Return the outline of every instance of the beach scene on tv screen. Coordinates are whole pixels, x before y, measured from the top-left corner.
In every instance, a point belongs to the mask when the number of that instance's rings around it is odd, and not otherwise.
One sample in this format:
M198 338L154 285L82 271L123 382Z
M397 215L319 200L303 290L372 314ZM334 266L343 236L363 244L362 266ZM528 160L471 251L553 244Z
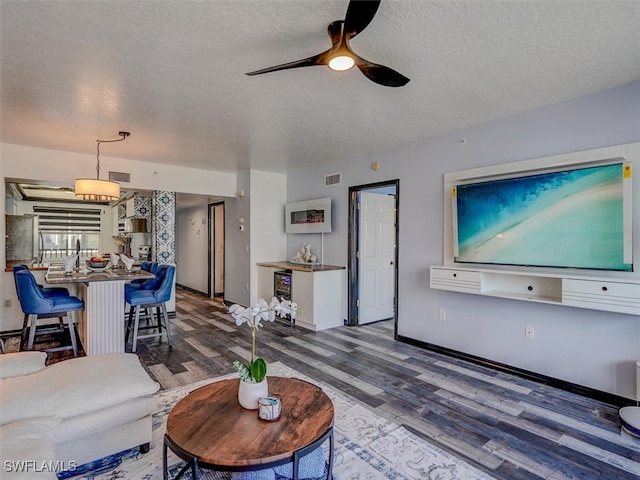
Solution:
M456 188L456 210L458 253L454 261L461 262L528 266L576 268L629 271L633 264L624 262L624 244L623 163L600 166L459 185Z

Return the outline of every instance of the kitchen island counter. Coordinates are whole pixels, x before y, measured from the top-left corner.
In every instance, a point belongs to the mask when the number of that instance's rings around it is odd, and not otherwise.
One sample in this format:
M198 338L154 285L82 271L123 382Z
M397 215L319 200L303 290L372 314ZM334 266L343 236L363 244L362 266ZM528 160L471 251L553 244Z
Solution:
M102 272L89 272L84 267L68 276L60 266L51 266L45 276L45 283L54 285L67 284L74 284L78 286L78 295L85 303L85 307L78 325L78 330L86 355L95 355L107 353L120 353L125 351L125 325L124 321L125 307L125 284L137 279L146 279L155 278L152 273L142 270L134 270L128 273L123 269L115 269L109 268Z
M134 270L126 273L125 269L114 269L110 268L102 272L93 272L81 269L79 271L75 271L70 275L66 274L63 269L56 267L49 267L45 279L46 283L51 284L80 283L123 281L126 283L138 279L147 279L154 278L154 275L149 272L142 270Z
M38 263L32 264L26 261L7 261L6 263L5 272L12 272L14 266L23 264L28 266L30 271L45 271L54 270L58 269L63 268L63 263L59 262L45 263ZM136 267L140 267L143 261L136 260L133 265ZM80 267L76 267L76 271L80 271Z

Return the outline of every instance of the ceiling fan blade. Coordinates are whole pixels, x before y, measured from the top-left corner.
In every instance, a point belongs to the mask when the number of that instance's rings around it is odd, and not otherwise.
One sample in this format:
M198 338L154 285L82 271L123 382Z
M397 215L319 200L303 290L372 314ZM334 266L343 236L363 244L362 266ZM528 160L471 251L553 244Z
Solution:
M352 37L356 36L367 27L374 17L381 2L381 0L351 0L348 6L344 22L344 32Z
M359 57L356 65L364 75L372 81L381 85L391 87L400 87L406 85L410 80L410 79L390 68L385 66L372 63Z
M329 50L328 50L320 54L304 59L299 60L254 71L246 73L246 75L251 76L272 72L289 69L311 66L318 65L325 65L326 63L325 59Z
M328 34L331 39L333 47L336 47L341 41L344 21L334 21L328 25Z

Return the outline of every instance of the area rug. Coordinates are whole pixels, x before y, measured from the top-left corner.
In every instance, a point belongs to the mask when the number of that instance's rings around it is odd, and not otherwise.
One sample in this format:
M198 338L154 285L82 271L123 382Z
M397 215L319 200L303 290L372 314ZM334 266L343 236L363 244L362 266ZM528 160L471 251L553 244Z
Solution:
M335 412L334 433L335 442L333 476L337 480L360 480L391 479L400 480L419 479L442 480L489 480L493 478L436 446L432 445L400 426L380 416L347 395L312 379L280 363L269 365L269 375L300 378L319 386L332 400ZM162 479L162 448L167 416L173 406L191 391L208 383L236 377L236 373L156 393L159 408L153 416L153 436L149 453L141 455L136 448L79 467L76 471L59 474L59 479L90 480L149 480ZM168 460L172 479L183 464L179 458L170 454ZM227 475L212 473L205 477L218 479L231 478Z

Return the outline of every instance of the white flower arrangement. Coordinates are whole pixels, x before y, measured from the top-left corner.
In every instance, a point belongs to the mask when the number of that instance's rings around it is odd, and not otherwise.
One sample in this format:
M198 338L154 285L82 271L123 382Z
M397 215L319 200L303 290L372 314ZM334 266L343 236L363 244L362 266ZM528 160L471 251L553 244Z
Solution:
M234 365L243 381L259 383L263 381L266 375L267 367L267 363L263 358L255 356L255 346L256 332L263 326L261 322L266 321L273 322L276 317L284 317L289 316L294 320L298 312L298 307L296 303L289 300L283 299L279 300L274 296L268 304L262 297L253 307L244 307L235 303L229 307L228 311L235 320L236 325L241 326L244 322L252 329L252 340L251 361L246 365L235 360Z

